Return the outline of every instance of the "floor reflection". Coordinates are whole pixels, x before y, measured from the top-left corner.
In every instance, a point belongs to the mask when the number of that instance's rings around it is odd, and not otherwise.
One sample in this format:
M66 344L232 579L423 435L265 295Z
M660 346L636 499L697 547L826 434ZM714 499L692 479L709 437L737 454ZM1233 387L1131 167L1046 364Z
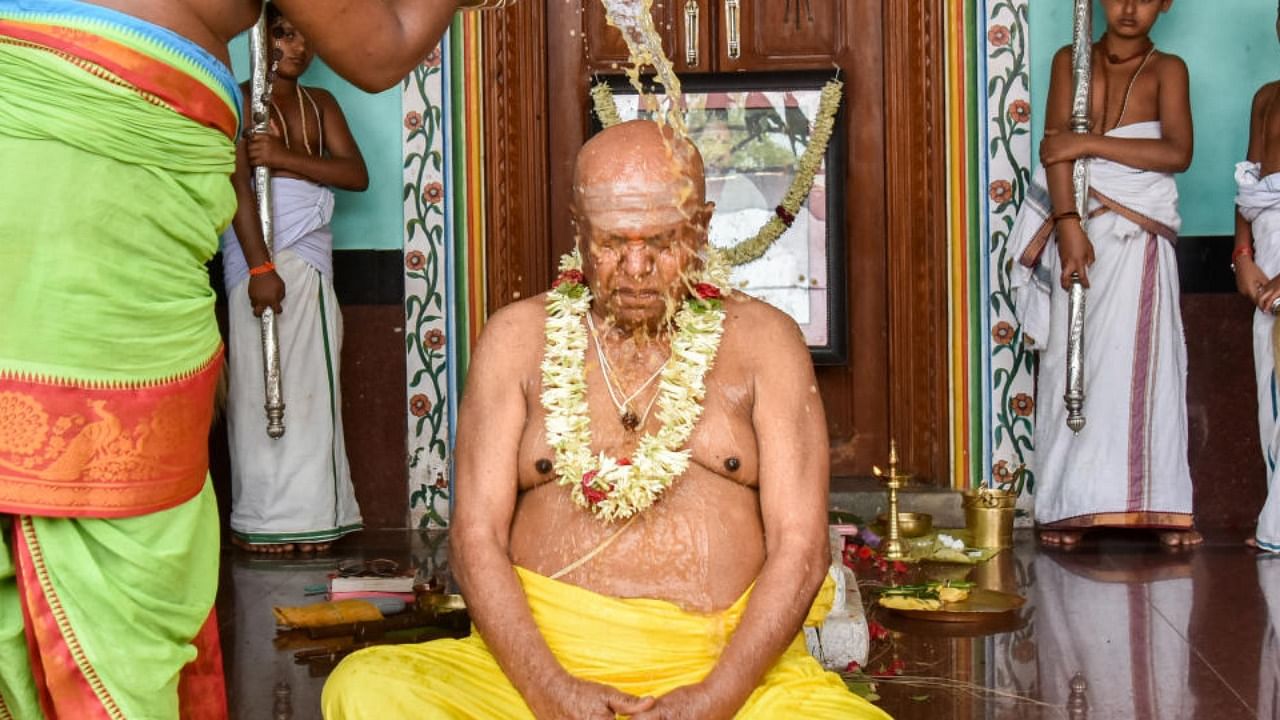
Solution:
M1280 558L1257 556L1242 544L1243 535L1212 536L1202 549L1171 554L1146 536L1120 533L1088 538L1076 551L1043 550L1029 533L1019 532L1016 546L979 567L926 566L912 575L969 578L986 588L1022 594L1028 602L1017 614L983 625L906 621L874 607L869 617L887 628L886 636L873 643L869 672L899 664L904 674L878 682L879 701L896 719L943 718L954 720L1089 720L1280 719ZM298 646L277 644L272 606L304 604L320 597L306 595L307 586L320 585L342 559L388 558L418 569L420 580L447 578L445 537L411 532L367 532L342 542L328 556L269 558L228 550L219 603L232 712L235 718L274 720L317 718L323 670L294 662ZM281 713L281 692L287 687L287 716ZM1073 696L1072 679L1081 685Z

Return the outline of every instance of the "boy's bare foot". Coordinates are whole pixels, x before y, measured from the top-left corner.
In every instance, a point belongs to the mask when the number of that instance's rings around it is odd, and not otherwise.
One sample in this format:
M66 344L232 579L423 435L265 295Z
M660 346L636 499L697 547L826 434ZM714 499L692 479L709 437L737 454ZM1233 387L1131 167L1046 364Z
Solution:
M294 544L290 543L276 544L266 544L250 543L237 537L233 536L231 540L234 546L250 552L270 554L280 554L293 552L295 548Z
M1251 548L1256 549L1261 549L1258 544L1256 537L1248 537L1244 542L1245 545Z
M1192 530L1184 531L1165 531L1159 533L1160 542L1167 547L1189 547L1199 545L1203 543L1203 537L1198 531Z

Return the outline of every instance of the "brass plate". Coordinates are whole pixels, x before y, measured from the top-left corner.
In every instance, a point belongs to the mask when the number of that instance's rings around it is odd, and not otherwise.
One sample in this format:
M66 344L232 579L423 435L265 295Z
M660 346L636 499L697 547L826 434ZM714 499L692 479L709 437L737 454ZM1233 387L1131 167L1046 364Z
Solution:
M914 619L938 622L971 622L987 620L996 615L1015 612L1025 604L1025 598L1019 595L980 588L974 588L970 593L969 598L961 602L944 604L940 610L905 610L881 607L895 614Z

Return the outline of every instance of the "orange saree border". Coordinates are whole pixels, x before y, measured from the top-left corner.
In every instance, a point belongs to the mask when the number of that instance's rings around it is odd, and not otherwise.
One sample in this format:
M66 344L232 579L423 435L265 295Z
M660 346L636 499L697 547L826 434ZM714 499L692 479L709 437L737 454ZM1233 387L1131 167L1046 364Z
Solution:
M57 517L91 517L106 518L136 516L175 507L201 492L208 470L208 434L213 418L214 394L224 359L221 346L203 366L177 379L116 386L0 373L0 513Z
M235 141L240 121L237 108L203 82L143 53L106 38L77 28L0 18L0 42L6 37L54 52L100 77L119 82L140 92L150 103L158 99L171 109L203 125L215 128Z
M77 720L124 720L124 715L87 658L53 588L29 516L15 522L15 553L29 652L43 711L48 719L73 718Z

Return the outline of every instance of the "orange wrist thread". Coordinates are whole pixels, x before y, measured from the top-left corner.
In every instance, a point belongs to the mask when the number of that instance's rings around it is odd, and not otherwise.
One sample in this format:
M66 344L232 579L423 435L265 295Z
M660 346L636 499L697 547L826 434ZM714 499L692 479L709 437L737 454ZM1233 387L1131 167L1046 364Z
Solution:
M269 261L264 262L264 263L249 270L250 276L254 277L264 275L271 272L274 272L276 268L273 262Z

